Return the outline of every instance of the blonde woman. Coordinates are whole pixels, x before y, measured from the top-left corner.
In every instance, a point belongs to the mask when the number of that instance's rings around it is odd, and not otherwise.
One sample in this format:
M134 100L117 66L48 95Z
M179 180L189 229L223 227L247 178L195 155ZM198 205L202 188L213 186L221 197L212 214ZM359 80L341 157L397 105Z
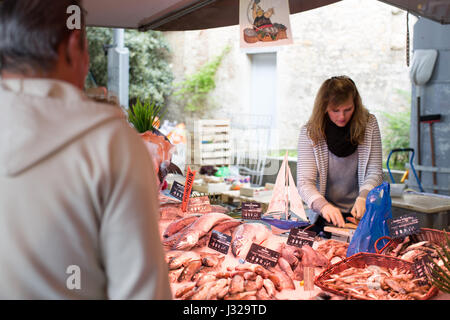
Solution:
M382 150L380 132L376 118L363 105L359 93L353 80L346 76L338 76L326 80L321 86L316 97L312 114L306 125L302 127L299 138L298 149L297 176L297 184L299 192L302 198L313 212L310 212L313 223L316 217L314 230L318 232L323 229L325 221L339 227L343 227L345 223L344 218L352 216L360 220L365 213L365 203L368 192L373 188L381 183L383 179L382 164Z

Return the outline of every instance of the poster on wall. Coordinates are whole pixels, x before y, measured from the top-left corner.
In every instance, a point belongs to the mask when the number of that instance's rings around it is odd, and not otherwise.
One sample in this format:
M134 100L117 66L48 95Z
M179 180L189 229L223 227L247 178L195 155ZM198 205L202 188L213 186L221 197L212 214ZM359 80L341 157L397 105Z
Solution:
M240 10L239 14L240 24L240 44L241 48L252 48L276 46L284 45L292 43L292 36L289 15L289 0L240 0Z

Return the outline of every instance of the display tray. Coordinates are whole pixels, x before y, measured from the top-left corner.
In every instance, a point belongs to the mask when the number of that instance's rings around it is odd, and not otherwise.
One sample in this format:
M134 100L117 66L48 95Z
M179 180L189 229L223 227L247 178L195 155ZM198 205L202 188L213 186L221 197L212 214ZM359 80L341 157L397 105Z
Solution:
M391 269L396 268L402 270L413 272L413 263L394 257L378 254L370 253L366 253L358 253L330 266L316 277L314 284L323 290L338 295L360 300L372 300L368 298L364 299L358 297L351 293L346 293L342 291L329 287L325 281L326 280L331 279L331 275L339 273L351 267L360 268L365 268L370 265L373 265ZM437 294L439 290L433 285L422 300L428 300Z

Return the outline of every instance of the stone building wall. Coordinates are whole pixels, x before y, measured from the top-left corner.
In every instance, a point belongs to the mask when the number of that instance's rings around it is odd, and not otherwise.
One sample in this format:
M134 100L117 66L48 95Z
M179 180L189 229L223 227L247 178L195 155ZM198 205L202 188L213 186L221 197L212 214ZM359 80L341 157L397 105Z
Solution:
M383 112L403 111L410 107L409 101L398 90L405 92L410 96L411 88L409 69L406 64L406 12L394 7L378 1L360 0L346 0L338 3L301 13L291 15L291 24L294 41L292 45L281 47L277 50L277 102L276 109L280 148L296 148L299 129L309 118L316 93L323 81L334 75L348 75L355 80L365 105L379 120L382 132L384 124ZM250 113L250 58L239 46L239 26L228 27L196 31L164 32L173 50L172 63L176 81L182 80L184 75L192 73L205 62L222 51L228 43L232 46L231 52L225 57L217 75L216 82L217 86L211 95L216 106L215 111L203 117L221 117L228 113ZM168 105L169 109L168 118L185 122L185 115L178 104L171 99ZM409 18L411 44L413 35L413 25L417 19L411 14Z

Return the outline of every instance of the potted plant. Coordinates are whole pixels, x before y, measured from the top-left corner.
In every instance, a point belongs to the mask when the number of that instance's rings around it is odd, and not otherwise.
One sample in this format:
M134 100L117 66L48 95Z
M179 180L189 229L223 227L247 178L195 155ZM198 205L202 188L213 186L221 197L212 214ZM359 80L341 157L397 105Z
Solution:
M174 147L166 136L158 130L159 124L163 117L163 113L160 106L149 99L145 100L143 104L138 97L135 103L128 110L128 120L138 132L144 141L148 150L151 155L154 162L154 166L158 175L162 188L163 187L164 177L169 173L175 173L182 174L181 170L175 165L171 163L171 157L174 150Z

